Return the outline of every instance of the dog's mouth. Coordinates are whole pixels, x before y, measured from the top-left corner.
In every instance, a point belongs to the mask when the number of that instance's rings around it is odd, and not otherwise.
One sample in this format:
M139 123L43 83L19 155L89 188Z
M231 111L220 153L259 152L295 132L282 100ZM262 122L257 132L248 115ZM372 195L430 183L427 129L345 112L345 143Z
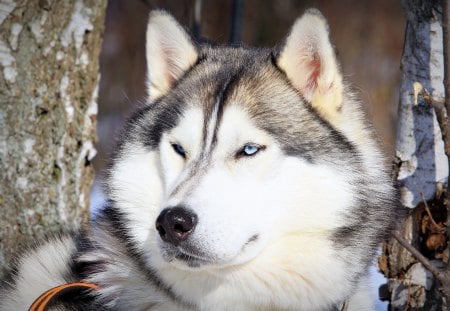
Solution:
M197 257L198 256L193 256L182 252L181 250L175 257L178 260L186 264L188 267L193 268L197 268L204 265L212 264L212 262L206 259Z
M203 253L198 249L189 245L180 245L176 246L165 244L161 245L161 253L164 260L168 262L177 262L190 268L198 268L204 266L224 266L233 265L233 260L228 260L224 262L219 258L215 258ZM253 244L259 239L259 235L255 234L249 238L247 242L243 245L241 251L238 253L241 254L245 252L246 248ZM239 263L243 263L240 260Z
M162 257L168 262L172 262L175 260L181 262L191 268L197 268L206 265L210 265L214 263L213 259L199 253L194 250L190 250L189 248L179 246L173 247L166 245L162 247Z

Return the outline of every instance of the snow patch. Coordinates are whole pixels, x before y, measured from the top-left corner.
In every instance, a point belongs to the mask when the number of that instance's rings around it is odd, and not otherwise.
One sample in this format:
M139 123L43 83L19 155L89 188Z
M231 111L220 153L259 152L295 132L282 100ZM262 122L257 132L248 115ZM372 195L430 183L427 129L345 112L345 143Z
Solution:
M33 152L33 146L34 148L35 140L33 139L26 139L23 143L23 147L25 154L29 154Z
M0 63L3 67L3 72L5 80L10 81L8 82L14 83L17 75L17 72L14 65L16 59L12 56L10 48L2 41L0 39Z
M44 84L42 85L41 86L37 88L37 93L40 95L38 96L42 96L46 94L48 89L47 90L47 86Z
M433 277L432 273L424 268L424 266L420 263L416 263L407 271L405 279L410 280L411 285L412 284L419 285L425 288L426 290L430 290L433 284Z
M27 188L28 184L28 182L27 178L23 177L18 177L16 183L16 185L18 188L23 190Z
M50 46L48 46L44 48L43 53L43 54L46 58L52 49Z
M400 189L401 199L401 203L406 207L413 208L416 206L415 201L415 197L413 192L406 187L401 187Z
M14 9L16 7L16 3L12 0L4 0L0 2L0 26L3 22L10 14Z
M3 155L7 154L8 150L8 145L5 139L3 139L3 136L1 140L0 138L0 154Z
M59 61L63 60L65 56L65 53L61 51L58 51L56 54L56 60Z
M55 45L56 44L54 40L52 40L49 45L44 48L43 55L46 56L52 51Z
M76 188L78 200L78 202L80 206L84 206L85 204L85 197L83 192L80 192L80 182L83 178L82 174L84 165L86 160L90 161L94 158L97 153L97 151L94 146L91 140L90 140L83 142L77 161L77 166L75 171L76 177Z
M0 132L0 155L2 156L8 153L8 145L6 141L6 138L8 135L7 131L4 131ZM6 113L0 112L0 127L5 128L6 128L5 123L5 114Z
M11 55L11 51L7 45L2 41L0 39L0 62L4 68L12 65L15 61L15 58Z
M82 66L82 68L86 68L89 63L89 59L88 55L86 51L83 51L80 56L80 57L76 59L76 64Z
M81 48L83 42L84 36L86 31L93 31L93 24L89 21L92 14L92 10L84 5L83 0L77 0L75 4L71 19L68 25L62 33L61 38L61 43L63 47L67 47L74 41L77 52L79 52Z
M447 183L448 178L449 174L449 164L448 159L445 153L445 149L439 124L438 124L436 116L433 120L434 138L434 148L435 170L435 175L436 173L435 180L436 182Z
M57 149L56 163L60 170L59 180L57 187L57 194L58 198L57 207L59 214L59 216L64 223L67 219L66 209L66 202L64 189L66 184L66 176L64 160L65 158L65 147L66 133L62 137L60 144Z
M89 161L90 161L94 158L97 153L97 151L94 146L91 140L89 140L84 142L81 148L80 153L78 160L79 163L84 163L84 159L86 159ZM76 171L79 172L79 171L80 170Z
M88 117L97 115L98 113L98 103L97 103L99 88L100 74L97 78L97 82L93 92L92 95L91 100L88 107L86 111L86 114Z
M74 114L74 107L72 106L70 97L68 93L67 94L67 90L69 86L69 78L66 72L60 82L60 94L65 108L67 119L69 123L72 122Z
M83 192L82 191L79 195L79 201L78 201L80 206L85 206L85 196Z
M23 26L22 25L17 23L13 23L11 27L11 30L9 39L9 43L13 51L17 50L18 44L18 37L21 32L23 28Z
M11 82L14 83L17 75L17 71L12 67L7 67L5 68L4 69L4 76L6 80Z
M35 223L37 219L36 218L36 211L32 209L27 209L24 211L24 215L26 216L28 222L31 223Z
M101 211L105 205L106 203L106 197L101 186L102 182L100 179L96 178L94 181L92 188L91 186L90 199L90 208L91 218L94 219Z
M36 19L31 22L30 23L30 29L37 43L41 43L43 38L44 38L43 29L42 27L45 23L47 19L48 15L48 14L45 10L39 19Z
M402 160L401 167L402 168L399 172L398 177L399 181L413 175L414 174L416 170L418 165L417 158L415 155L412 155L410 159L406 159L402 158L400 153L397 150L397 157Z

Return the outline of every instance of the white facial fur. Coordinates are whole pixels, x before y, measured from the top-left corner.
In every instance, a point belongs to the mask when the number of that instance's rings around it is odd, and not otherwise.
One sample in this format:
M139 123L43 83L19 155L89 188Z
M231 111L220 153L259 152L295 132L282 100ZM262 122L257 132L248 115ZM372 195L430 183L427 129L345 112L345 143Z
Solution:
M182 188L173 196L168 197L167 206L183 205L187 206L197 214L199 222L192 237L192 243L202 251L207 258L222 264L235 264L254 256L262 243L266 238L279 210L272 208L264 208L264 205L271 205L270 198L259 193L270 193L273 183L275 166L281 155L280 151L269 136L255 127L245 114L236 108L228 108L224 113L222 122L218 131L217 146L212 150L211 158L206 167L201 167L198 173L194 175L192 181L185 181L186 175L192 161L201 153L201 135L203 127L201 122L192 122L187 117L164 139L161 146L164 175L172 177L168 184L171 189L175 188L178 182L183 182ZM254 143L267 147L253 156L245 157L235 157L246 143ZM176 153L163 145L170 145L170 140L179 142L188 153L186 162ZM179 158L176 165L167 164L166 160L174 156ZM214 127L210 126L206 141L206 146L210 144L208 135L213 131ZM198 113L198 109L196 113L188 112L188 117ZM199 133L191 135L194 128ZM257 241L247 242L257 236ZM180 169L179 162L184 164Z
M285 156L271 136L257 128L245 112L237 105L230 105L225 109L217 135L217 144L212 152L209 164L189 178L190 165L201 154L204 116L199 108L188 109L174 129L163 135L158 152L150 152L137 148L118 161L112 177L113 197L126 214L136 242L149 248L149 253L161 252L159 245L164 245L154 228L156 219L163 208L179 205L187 206L198 215L198 224L189 241L211 265L221 267L240 264L253 258L264 249L269 241L285 235L308 233L325 233L338 226L336 212L351 203L349 187L344 177L330 168L311 164L299 158ZM236 154L246 143L253 143L267 147L252 156L236 158ZM173 150L171 143L181 144L187 153L186 161ZM171 193L182 182L176 193Z
M195 159L199 154L201 152L200 147L202 139L202 125L204 121L204 115L200 108L193 108L188 110L187 110L177 127L176 127L169 133L163 134L162 141L159 148L160 149L162 174L166 191L166 195L169 195L175 188L178 182L185 179L186 170L183 170L185 166L191 159ZM178 154L173 149L172 144L178 144L187 150L187 162ZM168 198L166 197L166 204L176 205L174 202L172 203L167 202Z

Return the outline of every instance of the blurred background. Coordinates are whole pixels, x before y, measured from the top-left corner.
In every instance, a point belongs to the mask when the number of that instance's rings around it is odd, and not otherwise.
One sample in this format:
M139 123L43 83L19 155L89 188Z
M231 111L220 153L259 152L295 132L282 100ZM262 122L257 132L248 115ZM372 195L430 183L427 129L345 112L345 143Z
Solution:
M384 0L341 0L337 1L289 0L278 1L272 0L226 0L222 1L208 0L109 0L107 10L103 45L100 59L101 73L101 80L99 92L98 139L97 148L99 152L94 161L96 172L96 181L92 190L91 205L94 212L103 202L100 186L102 175L108 163L109 155L115 144L115 136L121 128L124 121L136 105L141 105L146 101L145 84L145 72L146 68L144 43L147 20L150 11L158 8L167 10L200 39L223 44L242 41L244 45L270 47L283 40L296 18L302 14L305 8L316 7L328 18L332 40L335 44L345 79L351 82L361 100L365 104L367 113L374 123L385 152L391 160L394 153L395 125L400 78L400 62L405 24L400 1ZM384 281L374 272L374 282L380 283ZM387 310L384 305L378 301L377 310Z

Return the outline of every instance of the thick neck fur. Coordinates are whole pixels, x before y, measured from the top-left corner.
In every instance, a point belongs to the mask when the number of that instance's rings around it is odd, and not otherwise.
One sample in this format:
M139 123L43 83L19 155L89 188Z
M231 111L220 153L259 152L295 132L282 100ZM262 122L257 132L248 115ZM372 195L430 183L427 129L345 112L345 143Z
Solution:
M335 257L344 256L345 252L333 251L332 245L326 245L329 240L322 237L327 232L312 232L308 234L279 237L276 242L270 244L264 252L252 261L241 266L231 267L219 270L206 268L196 271L174 268L158 258L150 259L153 263L152 271L162 283L155 283L154 274L150 278L146 267L142 266L118 239L102 229L95 228L93 238L95 251L82 254L77 260L90 263L90 269L94 271L86 281L99 283L101 300L113 309L121 310L125 307L135 310L294 310L301 304L305 310L331 310L342 303L342 298L358 285L346 272L348 268L336 261ZM283 258L283 265L278 261Z

